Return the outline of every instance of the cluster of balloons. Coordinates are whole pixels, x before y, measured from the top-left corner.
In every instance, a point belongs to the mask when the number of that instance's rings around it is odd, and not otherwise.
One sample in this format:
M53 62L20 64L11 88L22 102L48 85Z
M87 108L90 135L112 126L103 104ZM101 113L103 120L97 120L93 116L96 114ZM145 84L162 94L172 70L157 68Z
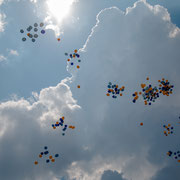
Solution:
M164 95L169 96L169 94L172 94L173 88L174 86L169 84L171 83L169 81L164 79L163 77L162 80L158 80L159 84L159 92L163 94Z
M161 84L159 84L159 90L155 85L153 88L151 84L147 85L145 84L141 84L141 88L142 88L141 92L136 92L133 94L131 95L135 98L131 101L134 103L136 103L136 100L140 97L137 95L142 95L142 96L144 100L144 104L147 105L151 105L152 102L155 102L156 99L159 98L159 94L162 93L164 95L170 96L168 95L171 94L172 94L172 88L175 86L170 85L170 84L167 79L166 82L163 77L161 82L160 80L157 81ZM148 76L146 80L149 80L149 78Z
M23 36L22 41L26 41L26 39L27 37L31 39L32 42L35 42L39 35L38 34L39 30L41 33L41 34L45 34L45 30L44 29L40 29L40 30L37 28L42 28L44 25L45 24L41 22L38 26L38 23L34 23L34 24L32 27L30 24L29 28L28 26L26 30L27 30L27 34L26 37L24 37ZM20 29L20 33L22 33L23 35L24 31L23 29L22 29ZM33 32L30 31L33 30Z
M169 134L173 134L173 129L175 128L170 125L172 124L168 124L168 126L164 125L163 126L166 130L164 132L165 136L168 136Z
M117 98L117 94L118 95L122 96L123 95L122 92L123 92L125 88L123 85L120 89L118 86L119 85L113 84L110 82L109 83L107 86L108 90L107 89L107 94L105 95L110 96L111 92L112 94L112 98Z
M64 132L62 134L64 137L65 133L66 129L67 130L68 125L64 124L64 118L65 120L64 116L60 118L59 121L58 121L54 124L52 124L53 129L55 129L60 126L64 129L61 130ZM75 126L71 126L70 124L69 128L74 129L75 129Z
M174 159L176 159L179 163L180 161L180 151L175 152L169 151L168 150L167 155L170 157L174 157Z
M79 51L76 49L75 48L74 53L68 54L69 53L65 53L65 56L69 56L69 58L67 60L70 64L72 66L76 64L76 68L79 69L80 68L79 63L82 61L78 58L80 58L80 56L77 52Z
M49 163L51 160L51 162L55 162L55 158L59 157L59 154L55 154L54 157L52 155L48 155L50 156L46 159L46 163ZM45 151L44 152L40 152L39 157L40 158L42 158L44 156L48 157L47 156L49 153L48 148L46 145L44 148ZM38 163L38 161L35 161L34 164L37 165Z

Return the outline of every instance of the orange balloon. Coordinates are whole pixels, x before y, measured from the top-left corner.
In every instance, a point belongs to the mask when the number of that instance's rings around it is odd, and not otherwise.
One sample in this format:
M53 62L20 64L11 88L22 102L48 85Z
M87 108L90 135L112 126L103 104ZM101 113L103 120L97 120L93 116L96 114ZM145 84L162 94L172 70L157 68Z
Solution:
M53 162L55 162L55 159L50 160Z
M108 93L105 95L110 96L110 94Z
M59 41L60 41L60 38L56 39Z
M35 161L34 164L37 165L38 163L38 161Z
M80 85L78 85L77 88L80 88Z
M43 156L40 154L39 157L40 158Z
M78 70L80 67L78 64L77 66Z
M74 52L77 53L77 49L75 49Z
M147 77L146 80L149 80L149 77Z
M70 59L66 60L69 61L70 61Z
M64 120L65 118L63 115L62 119Z
M52 156L50 154L49 159L52 159Z
M143 123L140 123L141 126L143 126Z

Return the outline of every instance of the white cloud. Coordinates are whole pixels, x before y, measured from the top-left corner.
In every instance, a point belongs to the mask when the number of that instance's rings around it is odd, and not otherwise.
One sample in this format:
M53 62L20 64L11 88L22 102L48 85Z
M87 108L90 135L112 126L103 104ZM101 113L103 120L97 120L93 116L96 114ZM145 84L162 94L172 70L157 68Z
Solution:
M86 160L78 162L73 167L71 166L68 172L71 178L84 179L99 179L100 175L100 170L112 169L124 174L125 178L136 180L150 180L156 173L167 165L166 152L170 147L163 148L167 140L160 136L162 129L162 119L167 119L167 116L172 119L174 111L179 109L180 105L179 103L180 87L178 83L180 74L178 69L180 53L178 49L180 42L180 36L179 29L171 23L170 16L166 9L160 6L151 6L144 1L141 1L134 4L133 8L128 8L125 13L115 7L104 9L97 16L97 21L90 34L84 46L81 50L82 58L81 68L76 76L75 83L81 83L81 93L83 97L80 100L80 105L85 112L82 116L86 121L83 125L85 130L84 133L88 134L88 140L92 155L91 158L96 158L98 153L102 157L102 161L98 160L99 164L94 165L91 160L87 162ZM167 78L176 88L176 93L168 98L162 97L151 107L145 107L141 99L135 104L132 103L132 94L140 88L139 84L146 82L146 76L150 76L150 82L157 85L157 80L163 77ZM106 87L109 81L125 86L124 96L116 100L106 97ZM173 139L171 143L177 145L179 133ZM146 127L140 129L138 125L141 121L145 122ZM105 168L106 161L111 167ZM90 167L86 168L86 163L91 164ZM158 154L155 158L151 152ZM118 161L118 157L126 158ZM173 39L170 35L174 30ZM154 146L154 142L157 142L157 146ZM69 72L74 73L69 68Z
M6 15L1 13L0 16L0 32L3 32L4 30L5 21Z
M7 60L7 58L5 56L1 55L0 56L0 62Z
M19 54L17 50L10 49L12 50L8 50L10 55L16 56L20 55Z
M35 3L37 3L37 0L30 0L30 2Z
M49 24L46 28L48 29L52 29L55 33L56 36L58 36L62 34L63 32L62 28L63 26L63 21L65 21L65 19L74 19L70 15L71 8L73 8L73 4L79 2L79 0L60 0L62 1L54 0L46 0L45 3L46 1L47 12L46 10L47 15L44 21ZM68 17L69 15L70 17L70 18Z
M3 5L1 4L5 1L4 0L0 0L0 5Z

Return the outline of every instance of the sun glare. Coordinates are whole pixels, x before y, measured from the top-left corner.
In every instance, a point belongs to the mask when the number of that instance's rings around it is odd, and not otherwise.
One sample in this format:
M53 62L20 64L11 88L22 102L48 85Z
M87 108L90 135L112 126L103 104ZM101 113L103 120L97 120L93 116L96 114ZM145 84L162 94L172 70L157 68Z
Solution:
M55 17L58 22L59 22L66 16L67 16L70 10L70 8L72 4L75 1L73 0L47 0L47 2L48 8L52 16L53 15Z

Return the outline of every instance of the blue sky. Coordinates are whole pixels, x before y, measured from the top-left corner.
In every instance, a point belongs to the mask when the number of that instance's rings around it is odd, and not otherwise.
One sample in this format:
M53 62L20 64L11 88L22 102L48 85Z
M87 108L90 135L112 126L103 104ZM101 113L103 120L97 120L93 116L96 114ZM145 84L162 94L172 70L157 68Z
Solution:
M178 121L180 104L179 66L180 24L180 2L167 0L144 1L110 0L79 0L75 2L71 0L65 2L72 2L69 14L60 20L47 8L46 1L40 0L22 1L10 0L1 2L0 11L0 84L0 179L7 180L13 179L22 180L39 180L43 179L64 180L133 180L162 180L171 179L176 180L180 179L179 164L174 159L167 156L165 152L180 150L179 139L180 134ZM175 85L174 93L168 97L161 96L152 106L145 107L141 98L136 104L132 104L132 92L140 90L140 84L145 82L148 75L152 84L157 85L157 80L164 77ZM46 33L40 36L34 44L30 41L22 42L22 34L18 31L36 23L44 22L46 27ZM46 144L53 153L60 153L60 158L53 164L47 164L42 160L37 167L33 164L41 150ZM122 97L115 99L106 97L106 86L109 81L125 86L125 91ZM60 116L65 116L66 123L76 125L76 130L69 130L63 137L60 130L53 131L51 124L56 122ZM67 64L67 58L63 53L72 51L77 48L80 53L82 62L79 70L71 67ZM175 135L164 137L162 125L169 123L173 124L175 128ZM143 127L138 126L141 122L145 123ZM59 36L61 41L56 41ZM79 83L81 88L77 89Z

